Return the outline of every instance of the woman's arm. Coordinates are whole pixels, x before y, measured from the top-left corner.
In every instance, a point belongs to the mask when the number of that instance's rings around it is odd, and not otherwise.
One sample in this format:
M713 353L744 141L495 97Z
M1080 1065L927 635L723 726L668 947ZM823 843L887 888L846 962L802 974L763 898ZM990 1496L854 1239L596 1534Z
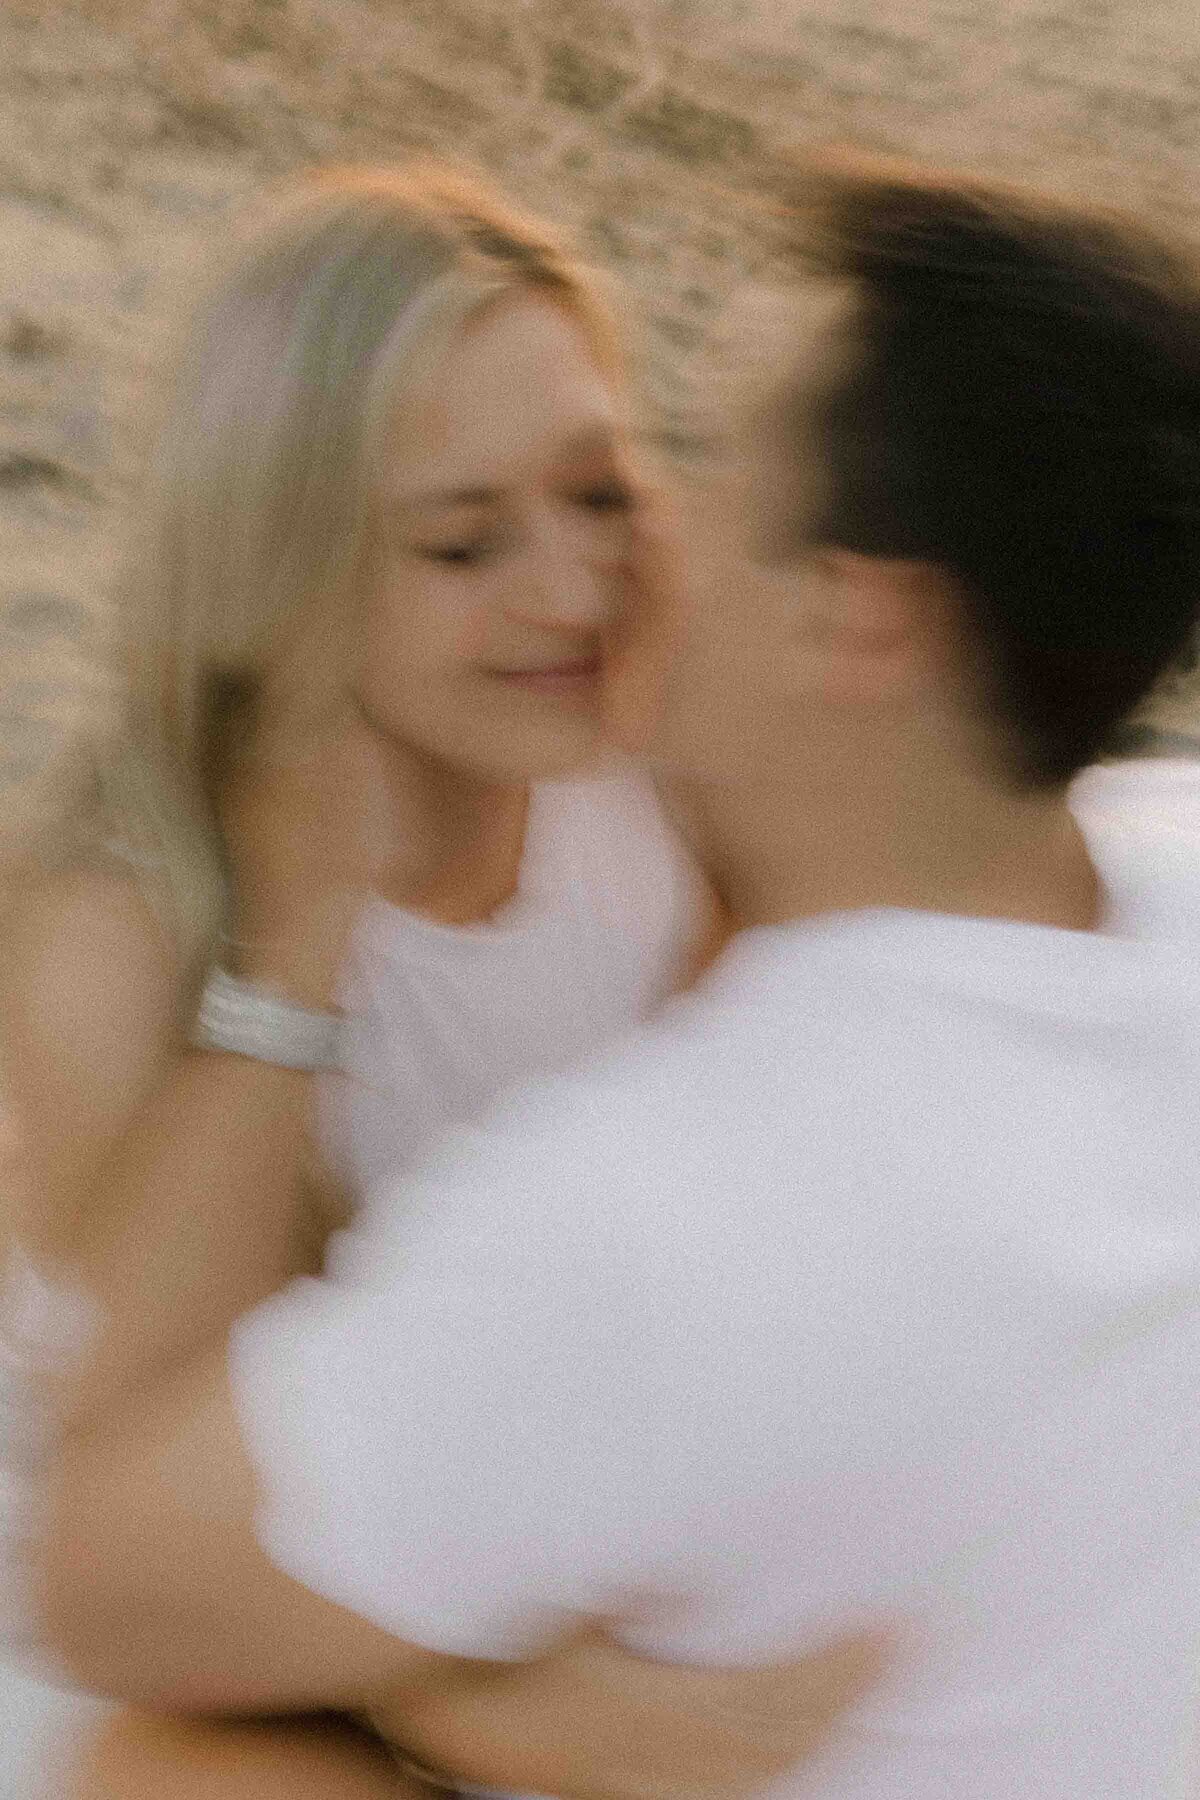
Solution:
M129 1126L154 1089L173 1044L177 972L168 942L135 884L116 871L91 868L27 880L8 911L0 1009L5 1097L17 1141L10 1227L32 1253L53 1262L69 1260L108 1207L109 1167Z
M68 1273L99 1303L104 1321L73 1403L76 1412L111 1401L222 1331L233 1317L312 1264L313 1246L306 1234L302 1176L307 1093L303 1078L264 1065L240 1069L228 1058L203 1058L187 1052L177 1032L179 971L169 941L136 884L118 872L90 869L31 883L12 914L2 1007L6 1096L20 1141L10 1231L34 1257Z
M29 1141L36 1243L66 1254L77 1278L99 1302L105 1323L69 1409L76 1422L121 1401L224 1332L232 1319L298 1274L318 1268L328 1223L312 1200L309 1077L262 1063L189 1051L178 1024L179 969L166 936L135 885L118 875L64 878L63 900L46 914L40 902L28 904L6 1012L18 1123ZM228 772L222 807L226 840L239 870L236 933L248 945L245 973L280 983L309 1004L328 1004L367 871L363 822L377 803L377 752L354 726L334 733L302 764L250 761Z
M308 1109L307 1079L294 1071L240 1058L191 1052L176 1054L120 1150L108 1194L109 1211L78 1257L78 1277L104 1307L104 1323L69 1402L68 1422L91 1421L224 1335L233 1320L301 1273L313 1272L320 1248L308 1227L303 1173Z

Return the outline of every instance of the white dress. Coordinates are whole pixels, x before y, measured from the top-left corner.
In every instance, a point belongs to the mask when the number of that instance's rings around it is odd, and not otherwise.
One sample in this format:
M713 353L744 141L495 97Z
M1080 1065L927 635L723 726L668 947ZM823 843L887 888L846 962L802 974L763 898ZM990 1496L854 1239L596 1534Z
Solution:
M321 1083L319 1107L328 1153L352 1193L362 1193L380 1174L401 1168L444 1129L470 1120L510 1085L566 1068L640 1019L671 991L698 928L703 889L694 866L671 831L647 780L617 767L604 774L535 786L516 897L487 923L471 927L442 927L379 901L365 909L348 964L342 996L352 1020L346 1074ZM39 1800L48 1760L66 1725L87 1723L104 1705L77 1693L34 1650L24 1595L22 1547L28 1540L38 1455L49 1431L39 1378L76 1352L90 1330L87 1303L16 1254L0 1297L0 1652L0 1765L0 1800Z
M516 896L486 923L468 927L440 925L378 900L364 911L349 957L341 1001L351 1022L343 1075L324 1083L319 1110L327 1155L353 1193L361 1194L410 1165L440 1136L477 1118L508 1089L568 1069L648 1016L677 985L685 955L699 932L703 889L697 870L668 825L648 781L630 771L535 786Z

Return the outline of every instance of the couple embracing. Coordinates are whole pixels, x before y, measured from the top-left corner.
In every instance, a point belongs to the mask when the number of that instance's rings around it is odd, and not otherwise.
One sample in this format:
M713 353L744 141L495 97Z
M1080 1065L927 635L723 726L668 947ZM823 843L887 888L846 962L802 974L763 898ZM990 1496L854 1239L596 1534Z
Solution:
M14 924L7 1077L27 1154L24 1269L66 1321L67 1281L92 1315L38 1467L29 1559L35 1633L78 1682L177 1721L126 1721L77 1774L78 1792L234 1797L254 1756L295 1794L388 1792L423 1778L569 1796L777 1787L792 1800L1155 1800L1186 1792L1199 1617L1193 1392L1200 1355L1200 785L1186 766L1104 766L1114 736L1191 645L1200 611L1200 275L1186 250L1129 221L969 179L848 157L798 175L792 276L739 352L744 388L702 489L665 521L638 471L612 327L553 241L456 179L331 170L298 187L236 244L190 323L154 457L129 605L128 703L55 871L32 875ZM321 1727L177 1722L321 1713L368 1719L360 1739Z

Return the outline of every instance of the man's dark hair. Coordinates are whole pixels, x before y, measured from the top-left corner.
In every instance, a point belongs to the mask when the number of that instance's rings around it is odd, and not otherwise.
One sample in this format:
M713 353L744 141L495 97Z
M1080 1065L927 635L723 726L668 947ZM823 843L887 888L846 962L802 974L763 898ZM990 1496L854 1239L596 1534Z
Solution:
M1190 248L1115 214L918 167L845 154L816 159L804 173L795 214L802 265L810 272L850 281L858 297L853 370L817 400L815 418L832 485L813 537L859 553L929 560L954 578L997 713L1013 741L1012 773L1024 786L1053 788L1100 755L1164 673L1185 660L1200 617L1200 273Z

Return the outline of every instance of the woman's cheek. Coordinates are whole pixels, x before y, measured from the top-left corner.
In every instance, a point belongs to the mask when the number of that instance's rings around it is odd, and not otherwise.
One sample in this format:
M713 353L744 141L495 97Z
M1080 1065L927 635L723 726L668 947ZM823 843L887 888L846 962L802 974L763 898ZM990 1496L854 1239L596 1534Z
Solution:
M448 636L451 657L454 662L476 666L486 663L488 649L494 632L496 615L500 609L500 603L490 595L476 593L466 605L461 605L456 617L451 621Z

